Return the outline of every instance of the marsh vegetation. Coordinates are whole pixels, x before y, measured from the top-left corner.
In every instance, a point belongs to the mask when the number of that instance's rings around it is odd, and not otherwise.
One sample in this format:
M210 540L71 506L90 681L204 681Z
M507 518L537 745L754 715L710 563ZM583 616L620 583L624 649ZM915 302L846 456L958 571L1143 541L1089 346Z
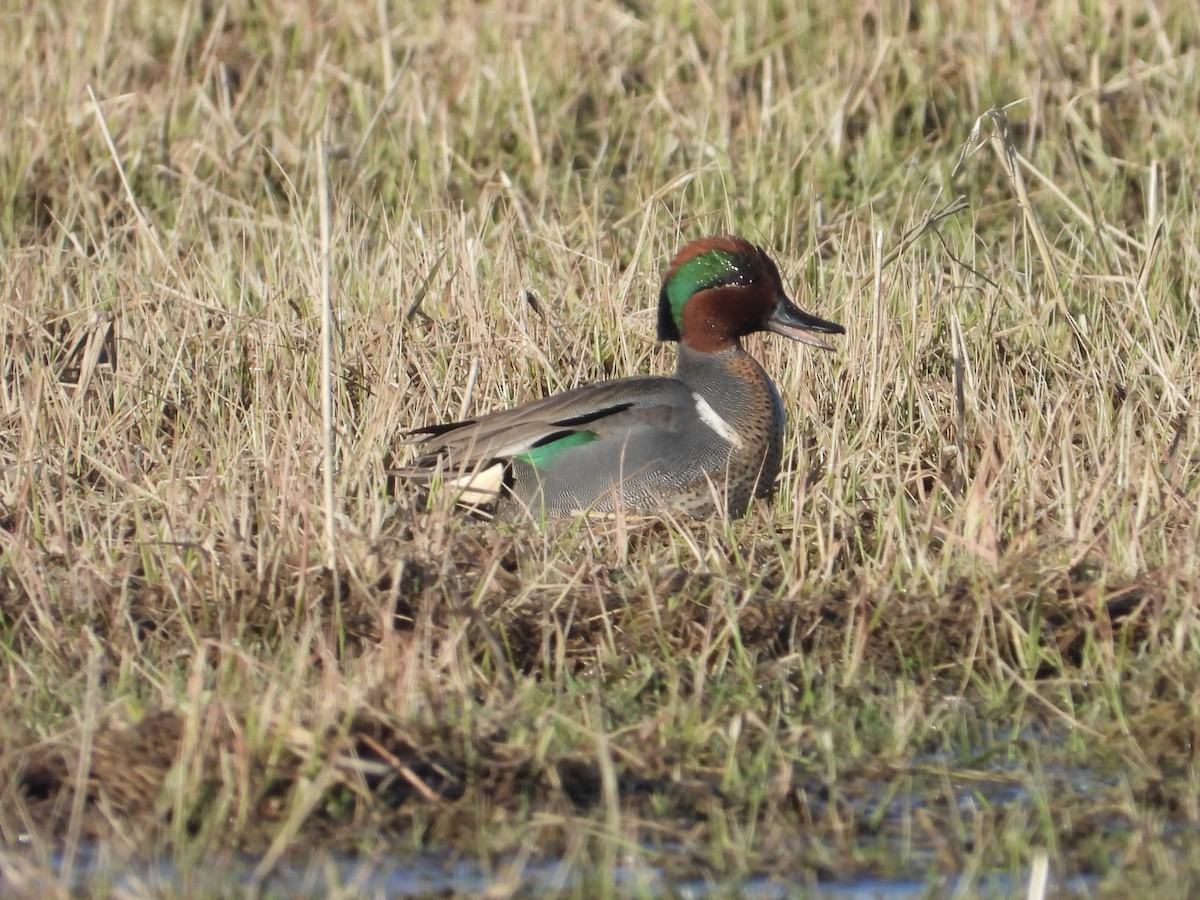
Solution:
M756 3L279 3L34 4L0 14L7 52L0 65L0 525L0 835L10 891L67 890L86 853L114 862L169 858L184 880L248 853L257 883L282 866L320 866L325 853L389 859L431 851L481 863L497 893L522 890L521 866L560 860L581 876L562 893L636 892L612 876L618 863L729 886L759 876L799 885L866 877L967 885L1001 874L1019 886L1042 857L1054 879L1083 875L1096 890L1182 896L1196 890L1200 644L1200 251L1200 24L1192 3L923 4L906 8ZM738 520L568 521L547 529L477 519L397 486L385 471L403 428L508 405L599 378L671 370L673 353L653 340L658 276L683 240L727 231L768 247L798 305L848 326L833 355L763 336L749 342L780 388L791 421L777 494ZM322 261L330 271L332 442L322 424ZM330 243L322 248L319 196L328 182ZM332 452L332 505L322 481Z

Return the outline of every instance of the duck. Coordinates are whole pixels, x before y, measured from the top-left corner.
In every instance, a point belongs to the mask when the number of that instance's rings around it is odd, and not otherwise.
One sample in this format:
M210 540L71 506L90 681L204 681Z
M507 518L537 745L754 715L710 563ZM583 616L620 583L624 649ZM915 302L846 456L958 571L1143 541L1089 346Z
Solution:
M770 497L780 468L786 417L780 394L762 365L741 346L744 336L768 331L823 350L835 349L819 336L844 334L844 327L801 310L788 298L777 266L763 248L737 236L709 236L687 242L670 261L662 279L658 305L657 340L679 344L674 376L637 375L591 384L467 420L412 428L403 437L421 456L397 474L428 487L436 483L455 491L458 503L487 513L501 507L510 515L556 519L580 514L645 516L666 512L696 517L744 515L752 500Z

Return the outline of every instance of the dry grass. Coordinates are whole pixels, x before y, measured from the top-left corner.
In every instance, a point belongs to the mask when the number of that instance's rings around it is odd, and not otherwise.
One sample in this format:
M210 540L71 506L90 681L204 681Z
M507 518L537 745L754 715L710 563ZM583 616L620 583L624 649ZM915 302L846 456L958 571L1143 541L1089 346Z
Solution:
M784 4L517 3L308 5L286 2L126 6L112 16L44 3L5 14L0 104L16 112L0 139L0 637L0 833L35 889L67 885L93 840L117 857L167 855L187 872L220 854L259 853L257 877L317 846L371 855L443 848L494 867L498 892L518 887L522 859L562 858L596 879L572 890L624 891L607 871L619 859L722 880L757 872L804 880L865 874L927 878L1021 873L1043 849L1053 872L1185 893L1196 876L1200 554L1200 262L1198 28L1190 2L1065 4L794 12ZM813 354L765 337L752 345L778 383L793 422L778 496L739 522L568 523L549 532L472 520L388 487L384 465L400 428L521 401L596 378L671 368L671 352L652 341L658 272L683 239L729 230L772 247L798 303L849 328L837 354ZM327 566L320 362L319 138L330 141L335 570ZM929 222L960 195L964 208Z

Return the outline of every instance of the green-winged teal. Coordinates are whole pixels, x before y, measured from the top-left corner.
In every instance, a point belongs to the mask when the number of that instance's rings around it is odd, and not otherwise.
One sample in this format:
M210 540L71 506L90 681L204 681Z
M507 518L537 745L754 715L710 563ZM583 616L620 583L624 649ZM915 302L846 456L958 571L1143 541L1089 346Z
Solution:
M815 334L843 334L841 325L804 313L787 298L777 267L763 250L738 237L710 237L690 242L674 257L664 276L659 302L658 339L680 343L675 377L634 376L581 387L513 408L460 422L422 427L409 432L424 454L400 474L428 483L439 473L445 485L459 491L459 501L477 506L499 500L537 516L558 517L581 511L647 513L668 509L703 516L718 510L741 516L752 498L769 495L780 466L785 413L777 389L759 363L740 346L742 336L766 330L824 349L833 349Z

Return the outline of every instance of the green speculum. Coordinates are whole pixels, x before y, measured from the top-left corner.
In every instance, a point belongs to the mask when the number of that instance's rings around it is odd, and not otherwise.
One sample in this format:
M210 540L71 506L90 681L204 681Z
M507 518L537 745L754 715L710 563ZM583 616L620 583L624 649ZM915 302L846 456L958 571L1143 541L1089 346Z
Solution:
M675 325L682 332L682 313L686 301L697 292L716 285L728 280L729 275L738 270L738 258L735 254L719 250L712 250L685 262L666 285L666 291Z
M537 469L542 468L556 458L564 451L570 448L583 445L596 440L597 435L590 431L575 431L567 433L560 437L554 438L515 456L514 459L523 461Z

